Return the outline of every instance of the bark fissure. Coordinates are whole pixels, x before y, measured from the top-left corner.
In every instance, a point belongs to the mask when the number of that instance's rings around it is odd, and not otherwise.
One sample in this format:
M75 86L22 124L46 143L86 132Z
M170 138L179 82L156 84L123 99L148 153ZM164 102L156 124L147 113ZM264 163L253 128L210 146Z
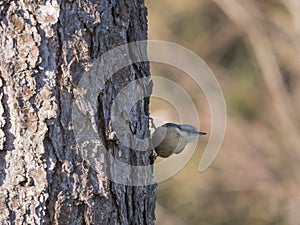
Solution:
M118 46L133 41L147 39L147 30L146 9L142 0L128 1L111 1L107 0L95 1L50 1L30 3L26 0L1 2L0 43L4 50L0 55L0 103L0 146L3 146L0 152L0 207L1 211L0 224L123 224L154 224L154 213L156 185L142 186L130 186L115 183L109 180L112 176L114 166L107 156L90 152L99 158L100 168L94 168L92 162L84 156L76 142L74 128L72 122L72 104L74 100L74 91L82 77L104 53ZM149 166L151 150L140 152L129 148L117 138L112 140L110 135L113 131L111 113L112 104L122 89L131 82L139 78L150 76L149 63L143 62L125 67L112 76L99 91L96 119L100 139L104 147L114 158L130 165ZM132 107L132 111L126 120L133 133L142 138L148 136L149 98L141 100ZM117 171L129 181L137 177L129 168L127 171ZM137 83L147 93L151 92L151 83ZM132 52L128 49L129 54L136 58L140 52Z
M0 88L2 98L1 99L1 103L3 112L2 113L1 124L2 128L1 129L3 133L1 138L2 144L1 149L5 151L8 151L13 150L14 135L10 132L12 125L11 123L12 119L10 115L10 110L8 106L8 96L5 92L4 87L7 86L6 81L2 79L1 78L2 87L0 87L1 89ZM2 183L2 179L0 179L0 186ZM5 173L4 171L3 175Z

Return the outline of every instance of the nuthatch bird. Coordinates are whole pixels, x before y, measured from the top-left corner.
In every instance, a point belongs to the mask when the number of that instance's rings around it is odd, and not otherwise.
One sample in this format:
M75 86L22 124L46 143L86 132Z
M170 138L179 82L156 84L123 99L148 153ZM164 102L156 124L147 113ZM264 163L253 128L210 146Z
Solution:
M200 135L204 135L207 133L198 131L198 129L191 125L185 124L180 124L182 125L171 123L166 123L155 130L152 136L152 144L154 149L158 156L165 158L168 157L173 154L173 153L178 154L184 150L185 146L189 143L193 141Z

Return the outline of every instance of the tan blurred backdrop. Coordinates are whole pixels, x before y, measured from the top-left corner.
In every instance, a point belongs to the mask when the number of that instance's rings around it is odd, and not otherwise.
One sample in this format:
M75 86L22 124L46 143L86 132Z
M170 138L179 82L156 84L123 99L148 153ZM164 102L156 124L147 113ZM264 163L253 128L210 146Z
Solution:
M149 38L174 42L188 48L205 60L216 76L223 90L227 108L227 129L221 151L211 167L203 173L198 172L199 161L209 137L201 138L197 149L192 158L182 170L170 179L160 184L158 190L157 225L268 225L300 225L300 219L300 157L299 116L300 106L298 97L300 93L299 81L300 63L300 1L296 0L182 0L164 0L158 1L148 0L149 26ZM197 85L182 72L170 67L152 63L152 74L162 76L174 81L186 90L193 100L198 110L201 123L193 125L201 126L201 130L210 131L211 121L209 106L203 94ZM175 108L161 99L152 98L151 103L151 115L165 121L180 122Z

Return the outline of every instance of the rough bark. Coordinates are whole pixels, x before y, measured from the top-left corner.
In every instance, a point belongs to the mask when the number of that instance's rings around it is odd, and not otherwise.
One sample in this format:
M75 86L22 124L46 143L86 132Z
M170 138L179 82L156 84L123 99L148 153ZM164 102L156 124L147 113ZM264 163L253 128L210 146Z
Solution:
M102 0L68 1L38 1L21 0L0 2L0 43L2 51L0 53L0 180L0 224L154 224L154 216L156 185L130 186L115 183L99 170L94 170L86 159L82 158L75 139L72 124L72 103L74 99L74 89L86 71L88 71L99 56L117 46L135 41L147 39L147 12L143 0L123 1ZM127 163L134 165L149 165L151 151L133 151L117 141L106 138L111 132L111 104L121 89L131 81L150 75L148 62L131 65L122 69L107 81L98 98L98 114L97 121L100 139L107 151ZM128 122L132 131L141 138L149 135L148 122L148 112L149 98L144 98L133 107ZM140 83L146 92L151 90L151 83ZM107 163L104 158L102 164Z

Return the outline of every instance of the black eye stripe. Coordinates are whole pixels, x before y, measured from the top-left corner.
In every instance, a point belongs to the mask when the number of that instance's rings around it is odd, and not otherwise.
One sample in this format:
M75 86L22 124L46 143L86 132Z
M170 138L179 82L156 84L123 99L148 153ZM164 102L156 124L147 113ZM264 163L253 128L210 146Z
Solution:
M166 127L174 127L180 129L181 129L181 126L173 123L167 123L161 126Z
M186 124L182 124L182 125L171 123L166 123L160 127L172 127L180 129L180 130L188 133L192 133L200 135L204 135L208 134L205 132L200 132L202 131L193 130L184 128L182 127L188 125Z

